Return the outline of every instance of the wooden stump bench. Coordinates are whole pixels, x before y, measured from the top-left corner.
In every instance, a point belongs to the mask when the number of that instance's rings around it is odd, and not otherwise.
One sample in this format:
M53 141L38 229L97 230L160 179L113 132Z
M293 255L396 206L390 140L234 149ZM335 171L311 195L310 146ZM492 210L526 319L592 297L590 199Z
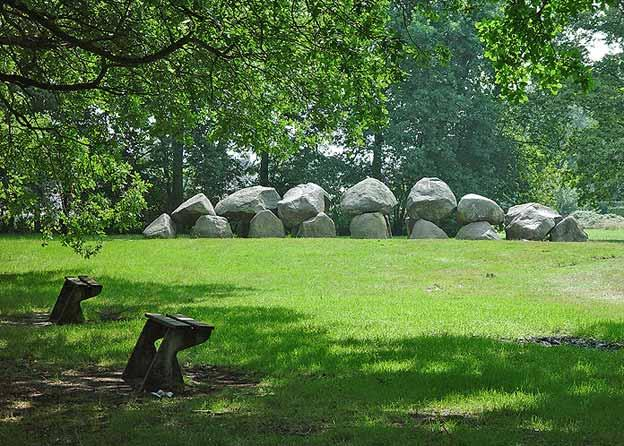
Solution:
M50 322L57 324L62 324L79 323L84 322L84 318L81 306L82 301L96 296L101 292L103 287L90 277L86 276L79 276L77 277L66 277L60 293L49 317Z
M181 369L177 360L177 352L202 343L209 339L214 327L180 314L170 315L164 315L152 313L146 313L147 320L136 344L122 376L126 382L141 391L151 391L162 390L178 392L184 390L184 384ZM160 346L156 350L155 341L162 339Z

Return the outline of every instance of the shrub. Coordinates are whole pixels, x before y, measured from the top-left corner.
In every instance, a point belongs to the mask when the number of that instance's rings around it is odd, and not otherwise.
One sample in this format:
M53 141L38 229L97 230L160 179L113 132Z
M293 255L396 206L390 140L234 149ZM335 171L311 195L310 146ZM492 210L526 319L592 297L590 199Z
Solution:
M601 214L595 211L589 210L578 210L572 214L585 229L624 229L624 217L613 214Z
M564 216L570 215L578 209L578 203L579 195L576 189L563 186L555 190L554 195L557 210Z

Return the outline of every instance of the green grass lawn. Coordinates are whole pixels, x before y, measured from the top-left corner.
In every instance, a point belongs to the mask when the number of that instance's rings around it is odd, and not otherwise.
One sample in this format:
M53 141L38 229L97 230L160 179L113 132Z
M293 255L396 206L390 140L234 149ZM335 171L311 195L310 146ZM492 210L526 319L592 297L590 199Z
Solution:
M572 335L624 342L624 243L623 231L589 231L594 242L582 244L499 242L321 239L146 240L122 237L108 242L99 256L85 261L55 242L43 249L36 238L0 237L0 321L50 310L66 275L89 274L105 286L101 295L82 304L89 323L78 326L46 327L0 324L0 382L15 381L32 367L61 375L64 370L94 367L122 370L143 324L143 312L184 313L217 326L209 342L179 355L184 365L212 364L253 375L257 385L226 388L203 395L164 400L131 398L114 404L100 397L40 404L36 397L22 402L21 408L0 406L0 445L80 444L84 445L219 444L248 445L301 444L325 445L452 444L624 444L624 351L604 351L567 346L550 347L515 342L518 338L547 335ZM123 311L128 320L98 322L100 312Z

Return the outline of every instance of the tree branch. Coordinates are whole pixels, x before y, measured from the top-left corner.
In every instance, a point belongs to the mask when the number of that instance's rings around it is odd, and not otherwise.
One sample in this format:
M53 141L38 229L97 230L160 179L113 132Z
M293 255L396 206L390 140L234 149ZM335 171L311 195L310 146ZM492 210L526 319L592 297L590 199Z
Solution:
M181 48L190 42L193 36L192 31L175 41L153 53L138 56L136 55L122 55L114 54L90 41L81 40L64 31L64 30L43 14L30 8L19 0L4 0L5 4L25 15L31 20L49 31L58 38L74 46L99 56L121 66L131 66L147 64L164 58Z
M50 39L45 37L33 36L0 36L0 46L16 46L24 48L35 49L50 49L58 47L59 43Z
M0 81L18 85L22 87L34 87L46 90L67 92L74 91L79 91L97 88L109 69L107 65L102 65L101 69L97 77L92 80L87 82L68 84L55 84L41 81L20 75L4 73L0 72Z

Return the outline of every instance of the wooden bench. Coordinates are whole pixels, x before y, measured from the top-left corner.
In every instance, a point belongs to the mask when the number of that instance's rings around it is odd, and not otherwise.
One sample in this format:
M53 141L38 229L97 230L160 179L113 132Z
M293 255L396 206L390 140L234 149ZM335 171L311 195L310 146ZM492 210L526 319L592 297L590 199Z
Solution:
M79 323L84 322L84 318L81 306L81 302L87 299L97 296L101 292L103 287L90 277L86 276L80 276L76 277L66 277L60 293L49 317L50 322L57 324L62 324Z
M179 392L184 389L183 376L176 356L178 351L200 344L209 339L214 327L181 314L165 315L150 313L145 313L147 320L136 344L122 376L126 382L141 391L151 391L162 390ZM155 343L158 339L163 339L157 350Z

